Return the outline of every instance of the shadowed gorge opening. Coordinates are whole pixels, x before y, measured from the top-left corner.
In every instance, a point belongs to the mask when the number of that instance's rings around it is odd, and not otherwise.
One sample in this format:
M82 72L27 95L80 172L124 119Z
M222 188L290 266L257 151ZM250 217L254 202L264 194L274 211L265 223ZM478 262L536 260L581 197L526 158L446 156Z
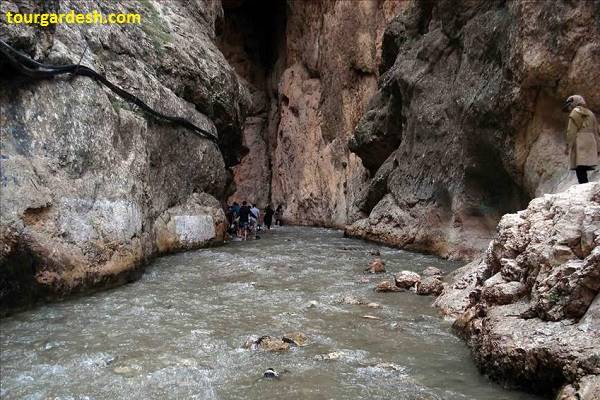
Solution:
M238 136L240 143L240 156L227 165L233 167L232 175L233 181L227 192L231 198L241 201L242 196L263 206L270 200L271 190L271 159L270 149L274 140L273 136L276 129L279 103L277 86L278 78L285 53L286 3L275 0L231 0L223 2L224 16L216 22L217 45L225 57L241 78L250 95L250 102L243 127L242 135Z

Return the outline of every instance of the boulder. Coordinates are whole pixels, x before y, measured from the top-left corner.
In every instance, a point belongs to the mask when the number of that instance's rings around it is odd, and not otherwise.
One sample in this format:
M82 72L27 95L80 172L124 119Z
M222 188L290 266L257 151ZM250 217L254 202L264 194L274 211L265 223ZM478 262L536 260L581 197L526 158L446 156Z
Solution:
M282 339L270 336L264 336L260 338L256 343L258 349L271 352L279 352L286 351L290 349L290 344Z
M410 289L412 288L421 281L420 275L414 272L410 271L402 271L395 275L395 285L400 288L405 289Z
M389 280L386 280L381 282L375 287L375 291L378 292L397 292L402 291L402 289L396 286L395 282L393 282Z
M304 333L300 332L291 332L286 334L282 337L283 341L287 343L291 344L295 346L302 346L306 345L307 337Z
M417 294L422 295L433 295L438 296L443 290L443 282L436 276L429 276L420 281L417 286Z

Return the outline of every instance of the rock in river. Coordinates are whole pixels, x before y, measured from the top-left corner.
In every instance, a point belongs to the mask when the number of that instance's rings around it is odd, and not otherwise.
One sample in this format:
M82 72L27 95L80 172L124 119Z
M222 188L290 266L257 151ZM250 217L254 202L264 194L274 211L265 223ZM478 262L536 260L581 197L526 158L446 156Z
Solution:
M421 281L420 275L414 272L404 270L406 271L402 271L395 276L395 283L397 287L404 289L410 289L414 287L418 283Z
M396 286L397 285L393 282L388 280L380 282L377 286L376 285L375 291L380 292L397 292L403 290Z
M369 264L368 268L364 271L366 272L373 273L384 273L386 272L385 267L385 263L381 258L377 257L376 258L372 260Z
M417 286L417 294L422 295L434 295L436 296L442 293L443 287L443 283L439 277L435 276L430 276L423 279Z

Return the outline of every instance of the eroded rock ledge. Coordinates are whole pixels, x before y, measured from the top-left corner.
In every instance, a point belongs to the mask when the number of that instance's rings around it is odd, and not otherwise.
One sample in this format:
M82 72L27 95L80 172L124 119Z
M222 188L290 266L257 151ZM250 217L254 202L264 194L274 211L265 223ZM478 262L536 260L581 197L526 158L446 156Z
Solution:
M539 392L558 392L564 384L558 399L597 399L600 392L600 256L600 183L575 186L564 192L533 199L526 210L504 216L499 223L497 235L483 256L457 271L452 283L434 303L448 316L455 319L454 327L471 348L476 362L483 371L494 379Z

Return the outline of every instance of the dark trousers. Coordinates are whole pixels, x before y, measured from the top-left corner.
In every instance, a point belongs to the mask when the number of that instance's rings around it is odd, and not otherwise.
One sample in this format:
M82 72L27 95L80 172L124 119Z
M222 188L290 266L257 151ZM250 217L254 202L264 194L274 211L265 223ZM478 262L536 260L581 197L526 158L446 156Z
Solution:
M586 183L588 183L587 171L589 170L589 167L585 166L577 166L575 170L578 181L579 184Z

